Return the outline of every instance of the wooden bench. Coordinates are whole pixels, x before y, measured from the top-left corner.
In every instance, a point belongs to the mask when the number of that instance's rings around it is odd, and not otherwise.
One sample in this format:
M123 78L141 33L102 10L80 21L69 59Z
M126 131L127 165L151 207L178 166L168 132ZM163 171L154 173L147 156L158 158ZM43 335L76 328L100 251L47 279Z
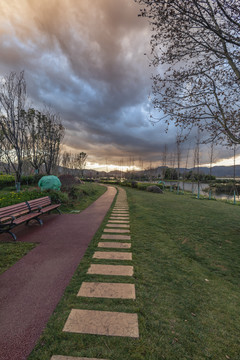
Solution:
M11 230L15 227L23 223L28 224L32 220L37 220L41 226L43 223L39 216L46 213L50 213L51 211L56 209L60 213L61 213L58 207L62 204L52 204L50 197L46 196L46 197L36 199L5 207L0 208L0 234L6 232L10 234L16 242L16 236Z
M56 210L61 214L60 210L57 208L59 208L61 204L52 204L51 199L49 196L46 196L46 197L34 199L34 200L27 201L28 206L30 211L33 212L39 211L42 214L49 213L53 210Z

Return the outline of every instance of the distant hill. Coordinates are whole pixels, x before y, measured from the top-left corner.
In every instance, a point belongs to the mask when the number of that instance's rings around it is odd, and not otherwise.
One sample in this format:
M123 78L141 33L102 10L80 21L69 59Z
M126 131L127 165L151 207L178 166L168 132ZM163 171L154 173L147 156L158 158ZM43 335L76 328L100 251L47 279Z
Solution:
M212 167L212 175L216 176L217 177L228 177L232 178L234 175L234 167L232 166L216 166ZM200 167L200 171L205 174L209 174L209 168L207 167ZM236 177L240 177L240 165L236 165L235 168Z

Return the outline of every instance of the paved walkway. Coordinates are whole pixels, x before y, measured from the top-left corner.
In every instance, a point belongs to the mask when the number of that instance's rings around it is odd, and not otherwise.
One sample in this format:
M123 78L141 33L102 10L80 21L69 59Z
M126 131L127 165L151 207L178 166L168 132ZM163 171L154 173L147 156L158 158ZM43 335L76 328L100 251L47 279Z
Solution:
M8 270L0 276L0 360L25 360L34 347L40 335L74 273L92 238L101 224L114 199L116 189L108 186L108 189L99 199L78 215L57 215L45 216L43 228L36 226L18 231L18 240L39 243L35 248Z

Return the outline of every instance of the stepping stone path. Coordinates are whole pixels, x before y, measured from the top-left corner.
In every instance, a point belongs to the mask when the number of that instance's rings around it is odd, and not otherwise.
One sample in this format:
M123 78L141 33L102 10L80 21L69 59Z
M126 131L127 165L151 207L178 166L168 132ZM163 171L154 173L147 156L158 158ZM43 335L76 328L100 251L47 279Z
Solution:
M120 312L106 311L78 309L72 309L62 331L70 333L102 335L135 338L139 338L138 319L137 314ZM129 221L129 217L127 199L125 190L118 188L119 192L117 198L116 203L105 229L98 244L98 248L114 249L118 251L95 251L93 255L93 261L97 259L121 261L132 261L132 253L128 251L131 247L131 239ZM135 284L120 282L90 282L83 282L78 292L77 296L87 298L100 298L123 299L133 300L136 298L135 291ZM133 277L133 265L122 265L122 263L114 265L91 263L87 272L88 276L95 275ZM58 355L54 355L50 360L107 360L107 359L76 357ZM119 242L122 240L130 242ZM103 240L111 240L109 241L101 241Z

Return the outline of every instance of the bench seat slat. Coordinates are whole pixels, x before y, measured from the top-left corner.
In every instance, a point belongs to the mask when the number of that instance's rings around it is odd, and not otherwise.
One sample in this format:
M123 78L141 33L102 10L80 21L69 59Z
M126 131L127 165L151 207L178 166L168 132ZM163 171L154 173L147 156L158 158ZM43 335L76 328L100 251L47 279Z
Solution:
M27 221L31 219L37 218L40 215L35 213L34 213L31 213L27 214L18 218L13 221L14 224L18 225Z
M62 204L54 204L49 206L48 206L41 209L41 213L45 213L57 208Z

